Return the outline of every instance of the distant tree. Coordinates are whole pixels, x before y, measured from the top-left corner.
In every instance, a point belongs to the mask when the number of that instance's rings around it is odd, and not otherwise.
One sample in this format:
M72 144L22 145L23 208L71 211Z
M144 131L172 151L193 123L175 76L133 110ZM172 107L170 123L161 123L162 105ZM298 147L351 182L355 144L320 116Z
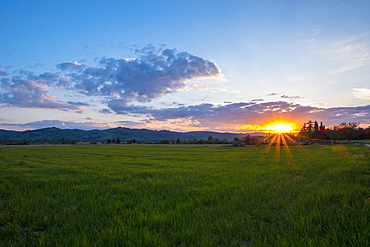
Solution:
M364 132L361 128L358 128L359 124L359 123L350 122L348 123L342 122L344 123L341 123L337 126L333 126L327 129L326 128L325 134L336 143L337 140L343 140L347 139L349 142L354 139L359 139Z
M339 131L346 136L346 140L347 138L349 142L354 139L358 139L359 135L360 135L360 131L358 129L359 123L352 122L354 123L349 122L348 124L346 123L341 123L339 127Z
M204 144L206 142L202 139L199 139L198 142L198 144Z
M209 143L213 143L213 137L211 136L209 136L207 142Z
M314 132L317 133L319 132L319 126L317 121L315 121L314 124Z
M339 134L337 126L333 126L332 128L325 129L327 130L325 132L328 137L332 140L333 140L333 143L334 145L339 138Z
M134 144L138 142L134 139L131 140L129 140L128 143Z
M370 125L369 127L363 130L363 139L370 139Z
M116 143L119 144L121 143L119 136L116 140Z
M312 127L312 122L310 119L307 124L307 132L311 133L312 131L313 125Z
M248 135L242 138L242 141L247 145L248 145L252 144L252 140L249 134Z
M308 122L303 124L301 130L298 135L302 138L302 137L310 139L325 139L325 134L323 134L325 131L325 127L321 121L320 128L317 121L314 121L308 120Z
M111 139L108 139L107 142L109 144L112 142Z
M180 144L181 142L180 138L179 140L178 138L176 141L176 144Z
M325 133L325 124L324 126L322 121L320 124L319 131L321 133Z

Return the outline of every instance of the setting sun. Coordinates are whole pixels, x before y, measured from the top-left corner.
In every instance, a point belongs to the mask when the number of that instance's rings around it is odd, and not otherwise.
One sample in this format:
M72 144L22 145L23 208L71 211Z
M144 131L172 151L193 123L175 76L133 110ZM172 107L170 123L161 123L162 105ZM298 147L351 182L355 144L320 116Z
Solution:
M277 123L279 124L270 125L266 127L265 128L265 129L270 131L274 131L274 133L287 133L292 131L293 130L292 125L293 124Z

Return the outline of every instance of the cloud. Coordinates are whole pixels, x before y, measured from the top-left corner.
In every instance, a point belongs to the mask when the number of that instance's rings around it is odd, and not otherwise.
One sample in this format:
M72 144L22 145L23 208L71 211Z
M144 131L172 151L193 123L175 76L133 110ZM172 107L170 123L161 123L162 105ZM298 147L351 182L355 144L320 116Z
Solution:
M85 67L86 66L77 62L64 62L66 63L61 63L55 66L59 69L64 70L77 70L81 69Z
M370 89L366 88L353 88L352 91L352 93L356 98L366 100L370 100Z
M149 112L150 108L142 106L128 105L125 99L113 99L108 102L108 107L115 112L117 113L115 114L128 114L132 113L139 114L146 114Z
M171 129L169 130L187 131L204 130L221 131L242 132L255 131L265 124L278 120L284 120L294 122L297 131L305 121L312 120L322 121L327 126L337 125L343 122L358 122L362 124L370 124L370 106L322 108L318 107L307 106L281 101L276 102L266 102L260 103L248 102L231 103L224 105L218 105L207 103L195 105L158 109L147 107L126 106L122 114L130 115L135 120L118 122L114 124L134 128ZM24 129L29 129L50 127L90 129L99 128L109 128L109 124L103 124L91 122L73 122L54 120L44 120L22 124L1 124L0 126L17 126ZM109 109L103 109L102 112L109 112Z
M139 58L127 58L123 59L105 58L100 60L99 67L88 67L79 73L75 73L68 75L73 81L73 86L79 93L87 95L98 95L110 97L113 100L118 99L122 102L129 102L133 101L144 102L148 102L154 99L186 88L188 82L193 80L220 77L222 73L215 63L209 61L197 56L184 52L178 52L174 49L165 49L162 51L150 47L135 51ZM111 101L111 105L118 105Z
M107 124L106 123L86 122L74 122L70 121L50 120L41 120L43 121L38 121L30 122L22 124L15 124L1 123L0 126L6 126L10 127L14 126L18 127L22 129L37 129L51 127L56 127L62 129L80 129L84 130L95 129L106 129L111 127Z
M350 71L366 66L370 65L370 44L367 42L362 42L363 38L361 35L357 37L352 37L336 42L325 45L322 47L320 49L323 54L331 60L335 62L335 67L331 70L331 74L339 74L345 72Z
M6 90L6 93L0 93L0 102L8 105L9 106L13 106L29 108L47 108L51 109L72 110L79 112L84 110L86 105L80 102L72 102L64 103L57 100L55 96L51 96L47 95L49 88L43 81L36 81L24 79L13 77L12 79L8 78L1 79L0 87Z
M4 69L0 68L0 76L7 76L8 75L6 71Z
M206 129L220 131L239 131L244 126L262 125L275 120L283 119L297 123L297 127L308 120L313 120L322 121L328 126L333 125L337 125L342 122L358 122L366 124L370 124L370 106L350 107L321 108L301 105L280 101L279 102L251 103L247 103L243 102L224 105L204 104L161 109L136 109L132 108L130 113L145 114L150 117L145 121L148 126L176 126L169 123L176 122L178 126L182 126L195 127L199 129Z
M267 96L275 96L279 94L277 93L271 93L267 94Z
M299 96L295 96L281 95L280 97L284 99L300 99L304 97Z
M153 46L148 46L141 49L135 49L135 58L125 58L121 59L107 58L100 59L97 67L90 67L77 62L66 62L55 65L61 71L54 73L48 71L38 75L26 70L19 70L16 75L2 79L0 87L0 103L5 103L9 106L46 108L82 111L89 105L82 102L61 102L54 96L50 95L52 91L68 90L68 94L82 94L88 96L97 96L104 97L104 101L113 111L121 113L131 109L130 102L149 102L153 99L185 89L190 85L191 81L210 78L217 78L223 76L216 64L198 56L193 55L187 52L179 52L175 49L170 49L163 47L157 49ZM7 75L5 71L1 70L2 75Z
M109 109L104 108L106 109L102 109L99 111L100 113L109 114L113 112Z

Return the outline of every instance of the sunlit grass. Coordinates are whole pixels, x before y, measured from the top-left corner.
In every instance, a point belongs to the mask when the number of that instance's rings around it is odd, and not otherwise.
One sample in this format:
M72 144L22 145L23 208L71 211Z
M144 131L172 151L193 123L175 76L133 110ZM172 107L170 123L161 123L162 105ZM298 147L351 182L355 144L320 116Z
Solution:
M0 147L1 192L0 211L0 243L4 246L302 246L369 246L369 204L367 200L370 194L370 155L367 147L357 146L309 146L305 147L291 146L287 149L283 146L233 148L229 147L147 146L111 146Z

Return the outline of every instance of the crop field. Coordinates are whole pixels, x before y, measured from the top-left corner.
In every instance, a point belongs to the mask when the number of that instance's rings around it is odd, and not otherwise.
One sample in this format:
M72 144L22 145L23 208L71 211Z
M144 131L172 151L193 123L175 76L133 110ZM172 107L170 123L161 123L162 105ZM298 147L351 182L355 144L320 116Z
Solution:
M283 147L243 147L170 145L166 146L112 145L91 145L87 146L44 146L0 147L0 246L204 246L370 246L370 148L363 145L342 145Z

